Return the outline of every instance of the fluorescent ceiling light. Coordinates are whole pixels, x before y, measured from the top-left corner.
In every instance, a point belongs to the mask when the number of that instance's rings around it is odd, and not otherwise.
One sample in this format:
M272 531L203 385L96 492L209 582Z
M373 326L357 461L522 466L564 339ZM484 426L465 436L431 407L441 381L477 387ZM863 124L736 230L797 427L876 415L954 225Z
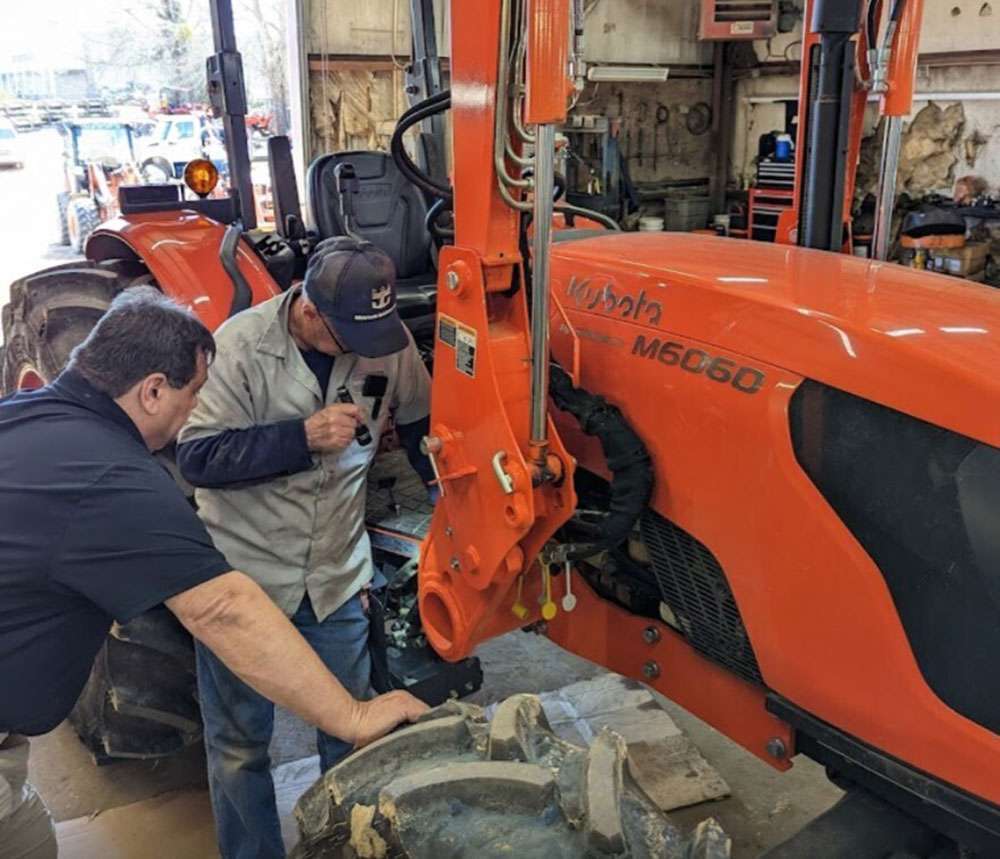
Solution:
M664 82L668 79L669 67L639 66L593 65L588 68L587 76L589 81L600 82Z

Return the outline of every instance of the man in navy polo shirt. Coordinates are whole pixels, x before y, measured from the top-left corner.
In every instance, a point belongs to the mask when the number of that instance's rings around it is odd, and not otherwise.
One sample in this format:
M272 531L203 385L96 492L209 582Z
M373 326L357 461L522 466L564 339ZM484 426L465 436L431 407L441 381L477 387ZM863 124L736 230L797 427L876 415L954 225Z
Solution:
M172 441L195 406L216 348L212 336L196 318L149 287L129 290L118 297L84 343L74 351L67 369L49 386L0 401L0 859L10 856L40 858L56 855L51 823L27 782L27 736L45 733L65 719L84 685L94 659L114 619L122 624L161 602L242 681L328 733L355 745L367 743L427 708L404 691L361 702L349 694L259 586L225 561L173 480L151 455Z

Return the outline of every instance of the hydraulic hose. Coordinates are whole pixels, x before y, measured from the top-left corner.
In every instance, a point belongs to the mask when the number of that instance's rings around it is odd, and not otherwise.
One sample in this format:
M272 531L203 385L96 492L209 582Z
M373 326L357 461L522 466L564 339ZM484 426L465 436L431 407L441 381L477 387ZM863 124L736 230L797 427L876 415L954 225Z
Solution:
M609 514L602 524L599 534L593 542L569 544L567 556L568 560L578 560L619 545L628 538L650 501L654 485L651 457L644 443L617 407L609 403L602 397L574 387L568 374L556 364L550 364L549 393L556 406L574 416L584 433L598 439L611 473Z
M406 151L403 142L403 136L408 129L431 116L449 109L451 105L451 97L450 90L446 90L412 106L400 117L390 142L390 152L395 163L402 173L415 185L428 194L450 200L453 193L450 185L439 183L423 172L412 160Z
M453 228L443 227L437 223L439 218L447 212L449 213L453 211L453 204L450 198L439 197L430 207L425 217L425 226L428 232L436 239L443 241L447 241L453 239L455 234Z

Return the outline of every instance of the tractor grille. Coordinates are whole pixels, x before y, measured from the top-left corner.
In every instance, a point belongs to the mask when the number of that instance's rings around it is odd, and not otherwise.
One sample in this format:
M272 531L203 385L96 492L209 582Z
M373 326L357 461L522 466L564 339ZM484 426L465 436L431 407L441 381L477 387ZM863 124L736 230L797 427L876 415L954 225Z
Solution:
M704 544L672 522L649 510L642 517L641 530L643 540L649 552L663 601L672 611L684 636L696 650L752 683L763 686L759 667L738 608L719 562Z
M714 11L714 23L746 22L753 21L769 21L774 13L774 5L772 0L716 0Z

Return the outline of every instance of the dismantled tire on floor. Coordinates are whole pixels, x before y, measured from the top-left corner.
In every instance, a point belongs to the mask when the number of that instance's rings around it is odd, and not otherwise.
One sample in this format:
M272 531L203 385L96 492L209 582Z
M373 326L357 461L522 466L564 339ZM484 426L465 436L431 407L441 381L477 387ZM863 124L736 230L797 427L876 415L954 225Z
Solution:
M99 764L114 758L152 758L172 754L201 736L201 726L195 691L194 653L191 638L171 613L161 606L123 625L114 625L69 720ZM20 279L11 286L10 302L2 312L5 345L0 376L4 393L45 385L63 369L73 348L86 337L118 292L153 281L142 264L123 261L76 262L50 268Z
M715 821L707 818L689 836L682 835L639 787L629 773L624 739L612 731L602 731L588 750L560 739L549 728L537 695L515 695L500 704L491 722L487 722L482 708L451 702L429 712L418 722L365 747L325 773L300 799L294 810L301 836L291 859L441 859L509 857L543 857L547 859L618 856L633 859L726 859L730 854L729 840Z

